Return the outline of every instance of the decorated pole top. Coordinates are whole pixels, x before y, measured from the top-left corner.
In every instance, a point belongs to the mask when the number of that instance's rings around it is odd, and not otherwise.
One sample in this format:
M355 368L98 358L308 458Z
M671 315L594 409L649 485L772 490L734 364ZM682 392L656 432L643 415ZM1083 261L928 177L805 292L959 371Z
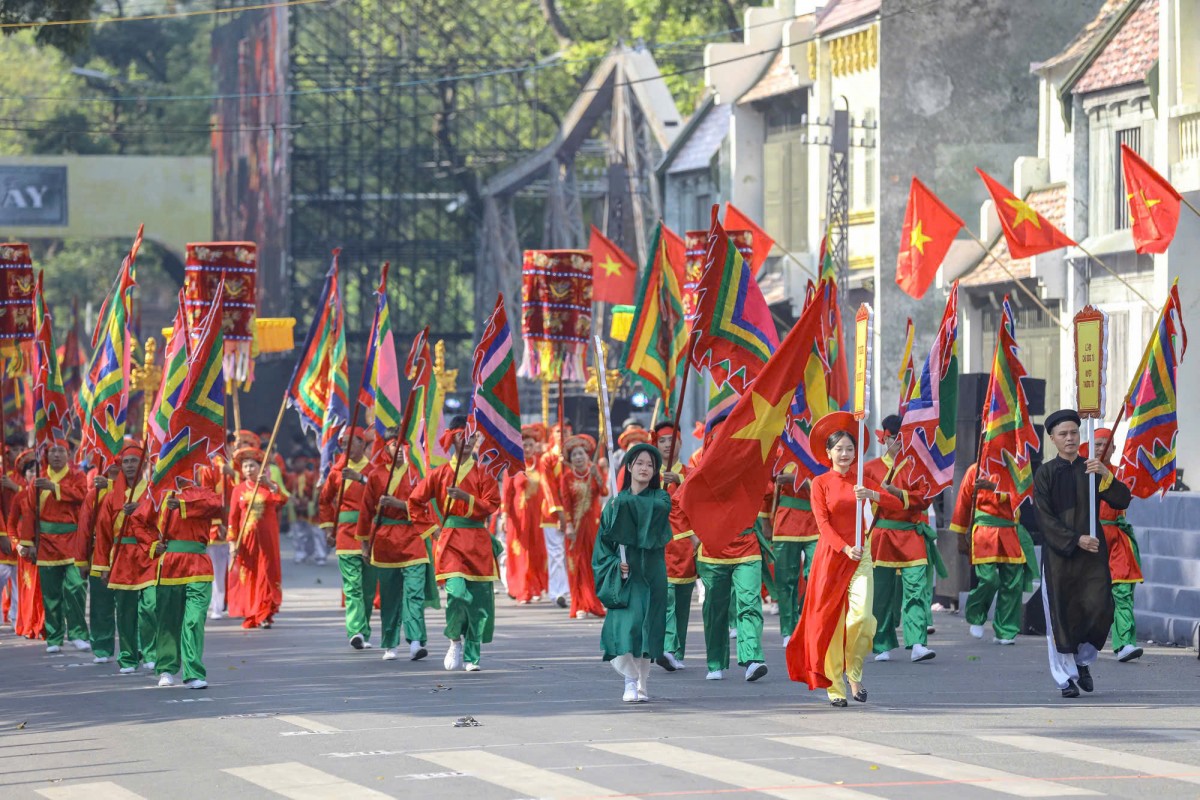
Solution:
M690 327L696 316L698 302L697 293L698 285L704 271L708 246L709 230L692 230L685 233L686 258L685 263L685 276L681 289L686 321ZM726 230L728 238L741 255L748 265L753 263L753 247L754 239L753 232L749 230Z
M252 380L252 346L255 340L257 305L256 285L257 279L257 245L251 242L206 242L186 244L184 292L189 324L195 328L213 303L220 302L222 310L222 327L225 345L224 372L227 380L245 381ZM225 287L220 298L216 297L223 279Z
M1104 311L1090 304L1081 309L1073 318L1073 327L1075 350L1076 392L1076 409L1081 419L1103 419L1106 401L1108 317Z
M34 302L35 282L29 245L25 243L0 243L0 356L10 357L15 354L16 346L23 342L32 341L35 335Z
M862 303L855 316L856 330L855 355L854 412L854 419L861 421L869 417L870 399L870 364L872 356L872 347L874 312L869 304Z
M592 333L593 256L588 250L528 250L524 252L522 272L522 313L523 357L519 373L521 377L549 380L586 380L583 361Z

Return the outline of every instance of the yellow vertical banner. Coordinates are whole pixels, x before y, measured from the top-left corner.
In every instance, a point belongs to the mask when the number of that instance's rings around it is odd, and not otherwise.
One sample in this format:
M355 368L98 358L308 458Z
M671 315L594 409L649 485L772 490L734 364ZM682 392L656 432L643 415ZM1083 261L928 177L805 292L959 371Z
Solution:
M1076 408L1081 418L1103 418L1106 398L1107 332L1107 315L1095 306L1088 305L1076 314L1073 321L1074 329L1076 384Z
M864 420L869 416L870 396L870 365L871 361L874 312L869 304L862 303L855 316L856 330L855 347L854 414L855 419Z

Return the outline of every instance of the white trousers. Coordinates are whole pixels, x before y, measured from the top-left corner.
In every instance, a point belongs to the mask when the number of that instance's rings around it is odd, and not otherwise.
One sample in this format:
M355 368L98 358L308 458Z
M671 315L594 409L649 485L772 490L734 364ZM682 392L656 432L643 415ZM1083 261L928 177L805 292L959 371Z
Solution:
M214 578L209 612L223 612L226 602L226 583L230 562L229 544L225 542L218 542L207 547L207 552L213 562Z
M17 565L7 564L0 564L0 594L6 585L9 587L11 604L10 617L10 621L15 622L18 608L19 594L19 583L17 569Z
M548 579L548 593L550 598L568 597L570 593L567 575L565 535L558 527L543 526L543 530L547 553Z
M1065 654L1058 651L1056 647L1053 625L1049 609L1044 569L1042 575L1042 597L1046 624L1049 666L1052 678L1060 689L1066 689L1071 681L1077 681L1079 677L1078 666L1091 666L1098 659L1098 651L1091 643L1080 644L1075 654Z
M328 556L328 547L325 541L325 536L322 530L308 521L297 520L292 526L294 549L295 547L294 558L296 563L301 563L309 557L319 561L325 561Z

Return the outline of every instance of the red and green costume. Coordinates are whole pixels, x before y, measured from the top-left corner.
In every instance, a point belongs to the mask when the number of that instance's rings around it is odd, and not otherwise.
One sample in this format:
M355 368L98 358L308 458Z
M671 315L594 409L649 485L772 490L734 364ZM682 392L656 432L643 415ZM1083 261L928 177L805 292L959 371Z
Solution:
M772 549L774 561L776 599L779 605L779 618L781 634L785 637L792 635L803 608L805 587L809 576L819 534L819 530L811 510L810 490L806 481L799 488L792 484L780 484L772 528Z
M81 470L68 465L59 470L46 468L45 475L53 484L53 489L38 490L31 484L21 493L27 497L23 508L25 512L16 517L19 526L21 546L34 546L35 528L40 534L37 550L37 565L45 616L45 634L48 645L62 645L64 638L88 641L88 631L85 618L86 586L77 564L80 550L78 525L82 506L87 494L86 478Z
M137 512L126 522L124 507L129 498L128 482L123 474L115 479L106 492L97 512L96 545L92 574L103 573L107 579L107 589L113 593L116 616L117 640L119 644L118 663L121 668L136 667L143 663L156 663L157 609L157 563L151 556L151 551L158 539L157 527L147 523L154 518L149 515L138 516ZM140 504L144 502L147 485L144 480L137 483L132 501Z
M672 539L665 545L665 558L667 573L665 650L681 661L685 656L690 611L695 584L698 579L695 536L691 526L676 497L679 487L666 483L665 488L672 501L670 520ZM677 462L671 471L679 477L681 482L687 477L687 467Z
M323 531L335 531L335 548L342 580L342 589L345 601L346 634L350 640L359 635L369 642L371 633L370 618L378 580L373 567L363 553L365 538L359 538L359 518L366 486L366 474L371 465L367 456L355 461L348 461L348 454L341 454L335 463L322 487L319 499L319 525ZM348 466L360 474L361 480L344 481L343 470ZM339 492L342 501L338 507Z

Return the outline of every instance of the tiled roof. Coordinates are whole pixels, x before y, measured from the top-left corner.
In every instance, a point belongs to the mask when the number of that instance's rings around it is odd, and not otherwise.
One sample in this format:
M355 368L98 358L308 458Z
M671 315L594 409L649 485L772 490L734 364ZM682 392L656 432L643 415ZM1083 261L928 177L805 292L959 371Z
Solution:
M731 104L712 105L705 115L692 130L673 160L667 172L671 174L708 168L712 158L728 134L731 114Z
M1047 68L1075 60L1086 54L1103 33L1115 15L1119 13L1131 0L1105 0L1097 14L1060 53L1035 66L1039 68Z
M1072 93L1081 94L1142 82L1159 57L1159 0L1143 0L1137 8L1095 58L1071 89Z
M1061 229L1065 222L1066 185L1060 183L1031 191L1024 199L1036 211L1052 224ZM1001 283L1011 282L1013 278L992 259L985 256L979 262L976 267L959 280L962 286L984 286ZM1002 234L989 248L989 253L1005 266L1017 279L1030 278L1032 273L1032 258L1013 259Z
M799 88L800 84L799 77L793 68L785 63L784 51L782 48L776 55L766 72L762 76L759 81L737 100L738 105L749 103L793 91Z
M814 33L822 34L858 21L864 18L879 13L881 5L881 0L832 0L820 15Z

